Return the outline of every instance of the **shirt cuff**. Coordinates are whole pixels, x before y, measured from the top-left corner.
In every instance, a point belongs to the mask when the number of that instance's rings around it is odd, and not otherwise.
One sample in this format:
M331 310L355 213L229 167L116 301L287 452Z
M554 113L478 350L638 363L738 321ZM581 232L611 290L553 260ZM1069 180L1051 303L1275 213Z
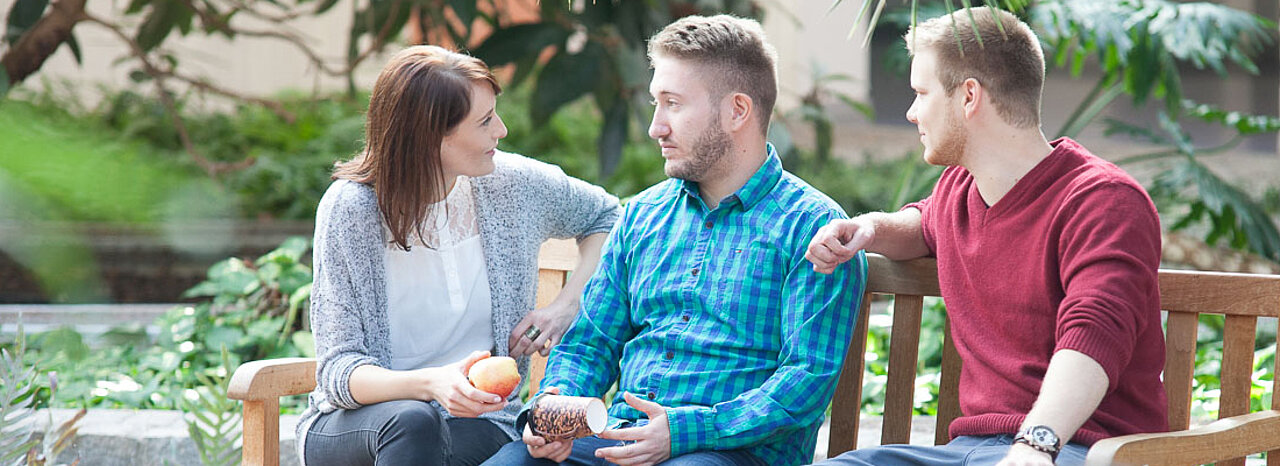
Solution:
M697 451L714 449L715 431L712 419L712 411L710 407L690 406L675 408L667 408L666 411L671 440L671 458Z

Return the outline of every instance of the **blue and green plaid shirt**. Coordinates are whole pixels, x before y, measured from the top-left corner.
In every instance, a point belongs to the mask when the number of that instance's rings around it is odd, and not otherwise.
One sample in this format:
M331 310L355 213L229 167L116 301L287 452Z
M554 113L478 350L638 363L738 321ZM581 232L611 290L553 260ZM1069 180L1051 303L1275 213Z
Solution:
M772 466L811 463L817 434L841 368L865 284L865 256L838 267L833 275L817 274L803 254L818 228L846 215L834 201L783 169L771 145L767 159L742 188L709 211L694 183L671 178L633 197L611 233L599 268L586 287L579 317L550 356L543 387L558 386L566 396L603 396L616 379L620 389L609 411L614 420L637 420L646 416L627 405L620 394L625 390L667 407L672 457L700 450L746 449Z

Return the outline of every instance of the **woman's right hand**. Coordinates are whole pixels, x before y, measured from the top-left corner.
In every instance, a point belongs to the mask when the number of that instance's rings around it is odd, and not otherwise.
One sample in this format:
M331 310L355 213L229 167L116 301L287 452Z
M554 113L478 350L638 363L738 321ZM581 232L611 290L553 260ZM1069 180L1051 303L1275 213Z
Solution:
M466 376L467 372L475 362L490 357L487 351L476 351L460 361L445 366L419 369L425 380L424 386L427 401L434 400L455 417L466 418L473 418L485 413L501 410L506 404L502 398L497 395L480 390L471 385Z

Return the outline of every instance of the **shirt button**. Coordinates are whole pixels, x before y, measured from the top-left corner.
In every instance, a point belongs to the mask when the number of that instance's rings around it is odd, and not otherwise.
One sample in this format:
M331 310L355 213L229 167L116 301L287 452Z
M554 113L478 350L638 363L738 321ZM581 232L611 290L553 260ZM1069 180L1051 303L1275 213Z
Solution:
M688 315L682 315L681 318L683 322L689 322L690 320L690 316Z
M695 268L691 270L691 274L695 277L699 275L699 269L697 268Z
M705 224L705 228L709 229L712 228L713 225L711 221L707 221Z
M650 400L655 400L657 395L656 394L655 392L650 392L647 394L647 398Z
M665 359L670 360L672 360L674 357L674 353L670 351L669 351L665 353Z

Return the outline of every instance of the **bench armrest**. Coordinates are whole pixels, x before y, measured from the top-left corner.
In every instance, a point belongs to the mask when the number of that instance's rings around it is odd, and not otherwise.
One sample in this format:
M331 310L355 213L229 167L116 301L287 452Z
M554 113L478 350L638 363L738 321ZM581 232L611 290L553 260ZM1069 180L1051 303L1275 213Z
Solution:
M229 399L243 400L243 438L242 465L257 466L277 466L279 462L279 397L307 393L315 388L316 359L310 358L281 358L246 362L236 369L229 384L227 394Z
M1089 451L1086 466L1140 464L1162 465L1169 464L1201 464L1245 456L1256 453L1280 449L1280 411L1268 410L1249 414L1225 418L1206 425L1182 431L1173 432L1130 435L1105 439L1094 444Z
M312 391L316 384L315 376L316 362L315 358L282 358L276 359L252 361L242 364L234 373L228 387L228 398L239 400L259 400L276 399L282 396L302 394Z

